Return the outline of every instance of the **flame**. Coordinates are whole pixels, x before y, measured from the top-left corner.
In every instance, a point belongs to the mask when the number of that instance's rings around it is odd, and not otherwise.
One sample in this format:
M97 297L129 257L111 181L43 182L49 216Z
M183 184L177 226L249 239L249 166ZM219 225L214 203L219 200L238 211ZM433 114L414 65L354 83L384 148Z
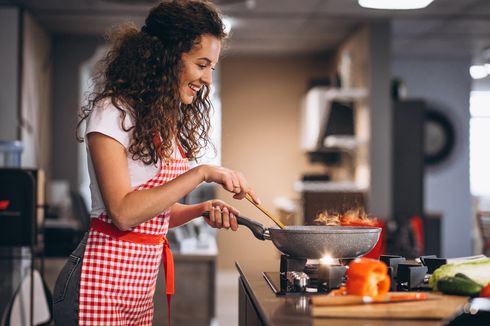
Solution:
M335 264L335 261L333 257L329 255L327 255L323 256L320 260L320 263L326 265L331 265Z

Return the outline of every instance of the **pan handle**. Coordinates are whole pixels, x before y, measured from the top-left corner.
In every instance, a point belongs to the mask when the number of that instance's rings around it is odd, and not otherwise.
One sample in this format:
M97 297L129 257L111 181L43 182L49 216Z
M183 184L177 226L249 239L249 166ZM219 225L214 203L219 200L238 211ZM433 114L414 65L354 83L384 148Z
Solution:
M269 240L270 238L269 231L263 225L248 218L241 216L237 216L237 222L239 225L243 225L251 230L251 231L257 239L262 240ZM209 211L207 211L202 214L202 216L209 220Z

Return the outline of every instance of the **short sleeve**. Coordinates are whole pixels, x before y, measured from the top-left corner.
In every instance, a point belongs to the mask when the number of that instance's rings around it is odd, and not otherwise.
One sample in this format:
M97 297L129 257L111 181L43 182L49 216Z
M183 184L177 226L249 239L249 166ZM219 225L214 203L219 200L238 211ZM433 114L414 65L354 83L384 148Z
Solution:
M127 149L130 143L130 135L131 131L124 130L121 124L122 118L122 112L117 108L108 100L100 102L102 103L94 107L88 118L85 134L86 135L93 132L98 132L108 136L114 139L123 145ZM124 122L124 126L127 130L134 125L130 114L127 112Z

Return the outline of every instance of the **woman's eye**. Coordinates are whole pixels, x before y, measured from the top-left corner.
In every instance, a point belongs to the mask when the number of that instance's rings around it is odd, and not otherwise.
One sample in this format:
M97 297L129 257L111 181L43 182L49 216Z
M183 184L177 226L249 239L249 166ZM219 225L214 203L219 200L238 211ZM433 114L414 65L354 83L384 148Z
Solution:
M198 64L198 67L201 69L205 69L206 67L206 65L200 64Z

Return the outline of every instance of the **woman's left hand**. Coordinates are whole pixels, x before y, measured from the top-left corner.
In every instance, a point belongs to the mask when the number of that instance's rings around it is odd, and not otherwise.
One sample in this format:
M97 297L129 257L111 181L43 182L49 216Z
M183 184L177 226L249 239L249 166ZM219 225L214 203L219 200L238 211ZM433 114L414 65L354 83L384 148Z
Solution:
M209 219L205 218L206 223L214 228L219 228L231 229L235 232L238 228L237 220L236 218L239 214L238 210L232 206L220 200L211 200L206 202L206 208L209 212Z

